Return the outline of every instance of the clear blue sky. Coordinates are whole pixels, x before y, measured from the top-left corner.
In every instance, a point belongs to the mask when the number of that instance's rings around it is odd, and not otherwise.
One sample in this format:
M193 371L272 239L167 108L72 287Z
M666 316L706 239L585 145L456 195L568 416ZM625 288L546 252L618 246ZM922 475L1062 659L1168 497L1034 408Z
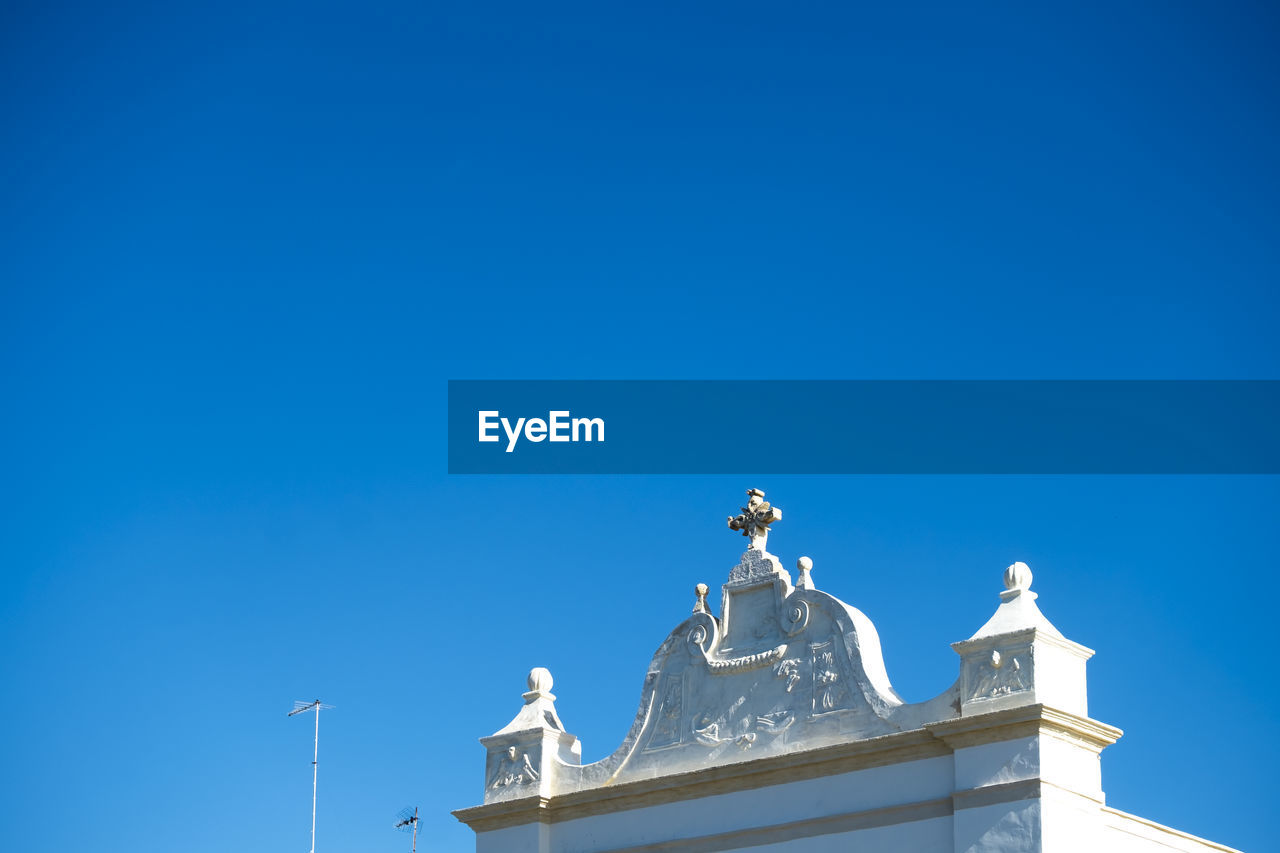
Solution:
M1002 5L707 4L583 5L79 4L10 2L0 14L3 468L0 628L0 849L28 851L306 851L309 819L311 727L284 717L293 700L318 697L339 706L321 722L320 853L403 851L390 820L407 803L425 808L426 850L468 850L471 836L447 811L480 801L483 753L475 741L511 719L529 666L551 667L562 717L594 760L614 750L630 722L649 654L690 609L694 582L721 583L742 545L722 521L756 485L788 513L769 543L788 564L808 553L819 585L861 608L879 625L892 681L912 701L945 690L958 668L948 643L967 637L991 615L1005 564L1027 560L1045 613L1071 638L1092 647L1091 712L1130 733L1103 756L1111 804L1252 851L1274 845L1277 679L1273 639L1280 491L1276 477L754 477L744 423L742 477L456 478L445 475L446 378L1280 378L1276 330L1280 251L1280 22L1266 3L1073 3L1030 11Z

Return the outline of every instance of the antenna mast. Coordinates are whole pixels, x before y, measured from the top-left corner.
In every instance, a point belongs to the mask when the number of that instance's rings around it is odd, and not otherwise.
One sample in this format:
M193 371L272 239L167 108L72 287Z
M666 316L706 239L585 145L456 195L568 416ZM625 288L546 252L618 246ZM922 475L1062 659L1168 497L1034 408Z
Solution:
M416 853L416 838L419 820L418 807L414 806L412 809L406 808L399 812L397 816L399 819L395 826L395 828L405 832L413 832L412 853Z
M295 708L286 715L290 717L314 710L315 714L315 741L313 763L313 787L311 841L311 853L315 853L316 798L318 775L318 735L320 711L333 709L332 705L323 704L317 699L311 702L295 701Z

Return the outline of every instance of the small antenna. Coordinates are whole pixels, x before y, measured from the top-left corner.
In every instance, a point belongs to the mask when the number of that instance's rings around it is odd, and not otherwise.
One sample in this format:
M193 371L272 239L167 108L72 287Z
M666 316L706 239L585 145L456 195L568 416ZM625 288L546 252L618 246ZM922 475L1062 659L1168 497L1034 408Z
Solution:
M394 827L403 832L413 832L412 852L416 853L416 838L419 820L418 811L417 807L410 808L406 807L397 814L397 822Z
M295 701L293 710L287 713L289 717L315 710L315 743L313 763L313 788L311 842L311 853L315 853L316 798L316 794L318 775L318 739L319 717L321 710L331 710L334 706L322 703L318 698L310 702L300 701Z

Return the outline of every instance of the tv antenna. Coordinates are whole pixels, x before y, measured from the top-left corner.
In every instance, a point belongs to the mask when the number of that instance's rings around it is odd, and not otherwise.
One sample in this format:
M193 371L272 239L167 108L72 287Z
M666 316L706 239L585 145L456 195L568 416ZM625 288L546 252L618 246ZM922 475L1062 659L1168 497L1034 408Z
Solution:
M417 807L410 808L406 807L397 814L397 822L394 827L403 832L412 832L413 836L412 847L412 853L416 853L416 838L419 820L418 811Z
M318 733L320 710L332 710L334 706L322 703L317 699L311 702L295 701L295 708L286 715L290 717L315 710L315 745L313 763L313 786L311 844L311 853L315 853L316 796L316 790L318 774Z

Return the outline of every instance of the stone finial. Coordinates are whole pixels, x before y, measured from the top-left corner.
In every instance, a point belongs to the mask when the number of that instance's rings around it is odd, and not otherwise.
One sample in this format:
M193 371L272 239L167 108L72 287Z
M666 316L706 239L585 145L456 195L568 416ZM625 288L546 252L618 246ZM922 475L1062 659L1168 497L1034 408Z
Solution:
M810 573L813 566L813 560L806 556L801 556L797 561L797 568L799 572L799 576L796 585L798 589L815 589Z
M763 500L766 493L757 489L750 489L746 491L749 498L747 506L741 507L742 513L736 517L731 516L727 518L728 527L733 530L740 530L743 536L750 538L749 550L765 551L770 524L782 519L782 511Z
M1019 593L1029 590L1034 575L1026 563L1018 561L1007 567L1004 572L1003 581L1007 591Z
M692 613L709 613L706 599L709 591L708 585L704 583L698 583L695 588L696 601Z
M542 697L553 702L556 697L550 692L553 684L553 679L549 670L543 667L535 667L530 672L527 678L527 683L529 691L523 694L526 704Z
M1001 604L988 622L971 639L1005 633L1032 627L1037 627L1043 631L1061 637L1060 632L1043 616L1035 602L1038 594L1030 590L1033 574L1025 562L1017 561L1003 571L1003 583L1005 587L999 594Z
M549 728L563 732L564 727L559 718L554 703L556 698L550 691L553 684L553 679L548 669L541 667L535 667L530 672L527 678L528 691L523 693L524 706L515 718L495 735L534 729Z

